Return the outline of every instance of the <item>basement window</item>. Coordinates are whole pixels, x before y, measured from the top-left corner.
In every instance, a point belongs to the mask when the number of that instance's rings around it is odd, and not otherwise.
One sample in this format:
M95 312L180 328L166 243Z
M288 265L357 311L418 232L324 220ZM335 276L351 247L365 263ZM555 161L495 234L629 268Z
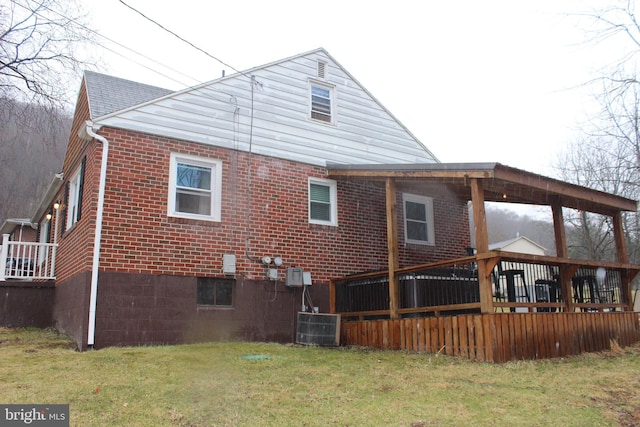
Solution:
M221 187L222 161L213 159L172 153L170 169L169 182L168 215L178 217L214 221L221 221Z
M404 220L405 230L405 242L413 244L431 245L435 244L433 205L433 199L429 197L404 193L403 194Z
M233 291L235 280L233 279L205 278L197 278L197 304L202 305L226 307L233 307Z

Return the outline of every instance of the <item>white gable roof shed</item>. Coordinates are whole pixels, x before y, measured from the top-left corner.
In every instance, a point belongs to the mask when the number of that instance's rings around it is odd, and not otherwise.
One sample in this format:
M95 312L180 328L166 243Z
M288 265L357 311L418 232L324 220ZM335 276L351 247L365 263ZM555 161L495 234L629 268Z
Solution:
M223 147L323 166L328 162L341 164L428 163L438 162L435 156L403 125L340 65L323 48L315 50L176 92L172 92L151 100L97 117L92 117L95 125L126 129L210 145ZM310 118L310 86L312 82L332 89L332 124ZM93 106L91 111L101 111Z

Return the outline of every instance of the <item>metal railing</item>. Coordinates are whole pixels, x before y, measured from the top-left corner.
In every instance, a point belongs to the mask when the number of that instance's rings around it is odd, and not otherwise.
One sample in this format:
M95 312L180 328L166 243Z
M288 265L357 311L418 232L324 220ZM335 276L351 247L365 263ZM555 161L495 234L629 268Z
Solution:
M2 245L0 248L0 281L5 281L9 279L28 280L55 280L55 261L57 244L53 243L21 242L9 240L9 234L4 234L2 241Z
M461 259L397 270L398 284L398 313L405 317L410 317L444 312L459 313L479 313L480 307L479 286L474 256ZM335 311L346 317L355 317L371 319L389 317L389 277L386 271L346 277L333 280L335 304Z
M617 263L558 258L509 253L500 253L500 257L491 273L492 293L494 298L493 305L496 311L509 311L513 312L532 311L545 312L566 311L569 306L571 311L618 311L627 309L632 302L627 291L627 281L637 274L639 266ZM562 288L563 273L567 284ZM565 293L569 296L567 300Z
M481 306L481 292L477 266L480 261L486 264L487 280L483 282L492 288L484 294L491 300L484 306L495 312L623 311L630 310L632 305L630 289L631 280L640 270L640 266L626 264L570 259L495 251L487 254L399 269L394 272L398 279L397 314L403 317L424 316L446 314L479 313ZM390 314L389 275L387 271L382 271L333 279L331 295L335 312L347 318L371 319L388 318Z

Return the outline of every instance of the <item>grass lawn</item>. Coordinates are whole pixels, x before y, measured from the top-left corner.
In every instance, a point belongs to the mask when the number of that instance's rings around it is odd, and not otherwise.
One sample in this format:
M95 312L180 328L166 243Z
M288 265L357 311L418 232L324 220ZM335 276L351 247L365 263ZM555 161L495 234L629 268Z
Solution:
M275 344L233 342L170 346L111 348L81 353L63 336L49 330L0 328L0 403L44 404L69 403L72 426L448 426L486 425L565 426L640 426L640 346L619 351L564 359L494 365L441 356L348 348L322 348Z

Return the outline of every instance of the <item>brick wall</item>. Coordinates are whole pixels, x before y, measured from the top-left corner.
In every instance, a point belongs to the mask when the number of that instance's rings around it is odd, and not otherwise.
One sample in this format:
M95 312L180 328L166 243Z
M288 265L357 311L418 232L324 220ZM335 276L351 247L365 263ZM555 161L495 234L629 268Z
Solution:
M33 242L37 242L37 230L32 228L28 225L20 226L18 224L10 234L10 240L14 241Z
M326 177L324 168L279 159L127 131L104 128L100 133L110 141L110 147L101 254L101 270L149 274L168 274L188 276L221 276L223 254L236 254L238 277L255 280L265 278L265 268L255 260L265 255L282 257L286 266L298 266L312 273L314 281L327 282L330 278L357 272L387 268L387 254L384 188L378 185L343 181L338 183L338 227L308 224L308 177ZM211 222L167 217L169 164L171 152L207 157L222 160L222 222ZM70 172L84 153L87 157L82 220L62 235L58 276L61 280L90 267L101 148L95 141L79 154L76 163L68 162ZM465 201L447 198L434 198L436 246L400 245L401 265L405 265L462 256L469 241L468 218ZM398 224L401 241L403 235L402 212L399 208ZM398 206L402 206L400 190Z
M102 150L100 145L95 142L88 143L79 137L78 133L90 116L85 87L83 83L78 99L62 171L65 183L68 182L73 173L79 168L83 157L87 158L85 170L84 185L85 189L82 200L82 219L68 230L65 229L66 215L64 195L64 184L55 199L63 204L62 208L53 214L59 215L57 238L58 243L56 271L57 283L62 283L73 276L91 269L99 175ZM51 221L53 229L55 225L55 217Z

